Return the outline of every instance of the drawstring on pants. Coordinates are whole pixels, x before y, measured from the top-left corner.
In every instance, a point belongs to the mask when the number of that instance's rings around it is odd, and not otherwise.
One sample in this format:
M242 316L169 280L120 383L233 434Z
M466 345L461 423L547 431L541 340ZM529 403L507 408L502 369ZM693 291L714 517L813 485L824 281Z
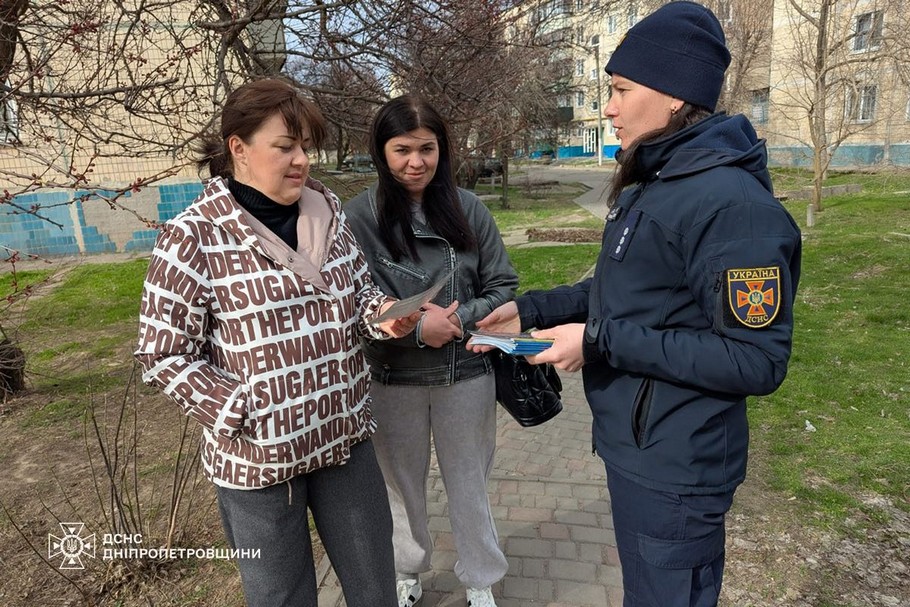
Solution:
M288 506L292 505L292 486L290 481L287 481L288 493Z

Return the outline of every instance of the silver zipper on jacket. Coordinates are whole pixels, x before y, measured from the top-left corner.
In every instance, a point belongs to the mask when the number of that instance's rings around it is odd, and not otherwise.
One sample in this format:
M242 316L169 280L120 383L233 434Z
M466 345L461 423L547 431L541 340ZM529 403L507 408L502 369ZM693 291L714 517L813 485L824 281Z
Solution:
M426 281L427 277L425 274L421 274L405 266L395 263L381 255L376 257L378 257L378 261L389 268L397 270L409 275L422 281Z
M450 264L446 269L447 271L457 267L457 259L455 250L449 242L444 238L438 235L415 230L414 234L416 238L436 239L442 241L447 250ZM445 345L449 348L449 375L447 385L453 385L455 382L457 357L455 340ZM457 273L453 273L450 279L448 294L451 300L455 299L457 284Z
M457 355L456 350L456 345L453 341L446 345L450 346L450 370L449 385L455 384ZM446 270L450 270L457 267L457 263L456 254L454 248L446 241L449 253L450 266ZM454 272L450 278L450 290L451 300L455 299L457 284L457 278ZM462 329L464 333L463 325Z

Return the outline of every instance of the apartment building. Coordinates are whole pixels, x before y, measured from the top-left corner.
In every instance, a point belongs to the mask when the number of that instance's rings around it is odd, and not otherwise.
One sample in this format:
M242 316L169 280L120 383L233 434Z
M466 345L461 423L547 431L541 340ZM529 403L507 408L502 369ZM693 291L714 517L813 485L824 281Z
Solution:
M817 148L833 151L830 167L860 167L886 165L910 166L910 84L906 79L910 58L910 46L903 46L908 24L898 2L855 0L836 4L831 14L823 15L829 37L822 66L827 79L823 92L815 88L819 79L815 54L819 47L818 8L819 3L801 3L802 12L788 0L709 0L704 3L711 7L723 23L733 58L720 106L728 111L748 114L760 136L766 139L772 164L812 167ZM627 29L664 2L632 1L575 0L559 3L560 25L566 32L573 70L569 89L557 102L572 113L562 130L557 154L559 158L597 157L599 143L603 158L611 159L618 146L609 121L597 118L609 97L608 77L602 70Z
M766 133L772 163L791 166L813 166L813 148L821 150L824 162L830 149L830 167L910 166L910 82L906 79L910 64L910 47L906 35L908 20L906 8L898 1L856 0L836 3L833 7L815 7L809 14L798 13L788 1L776 0L773 6L773 31L767 102L755 104L767 108L757 113L764 119L760 123ZM829 24L824 33L828 44L820 43L820 29L812 27L809 19ZM805 53L821 46L827 50L824 60L818 62L816 54Z

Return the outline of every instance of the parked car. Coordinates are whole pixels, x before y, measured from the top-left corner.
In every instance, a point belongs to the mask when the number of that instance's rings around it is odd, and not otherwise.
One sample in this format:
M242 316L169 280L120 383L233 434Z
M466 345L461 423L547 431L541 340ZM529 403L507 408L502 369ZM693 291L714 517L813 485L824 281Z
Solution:
M357 173L368 173L376 170L371 157L367 154L355 154L343 160L343 167L347 170Z
M495 176L501 176L503 172L503 164L500 159L491 157L485 159L479 174L480 178L487 178Z

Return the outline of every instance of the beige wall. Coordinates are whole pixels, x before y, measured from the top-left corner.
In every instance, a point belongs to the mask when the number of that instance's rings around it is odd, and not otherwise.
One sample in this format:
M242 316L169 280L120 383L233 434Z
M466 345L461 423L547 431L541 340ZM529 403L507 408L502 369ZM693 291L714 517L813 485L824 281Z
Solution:
M831 62L840 67L829 72L829 93L825 99L827 104L826 121L831 137L829 141L841 140L846 154L885 147L893 144L910 143L910 124L907 119L906 109L910 88L901 83L894 62L876 51L854 51L851 37L856 29L856 16L874 10L884 10L886 29L901 17L896 4L890 5L862 0L837 3L835 24L830 33L832 42L841 41L839 49L832 52ZM768 130L769 146L805 146L810 140L808 110L815 96L811 54L815 46L814 31L786 0L776 0L774 4L774 24L770 80L771 84L771 124ZM865 82L877 86L875 114L871 122L845 118L845 83L852 80Z

